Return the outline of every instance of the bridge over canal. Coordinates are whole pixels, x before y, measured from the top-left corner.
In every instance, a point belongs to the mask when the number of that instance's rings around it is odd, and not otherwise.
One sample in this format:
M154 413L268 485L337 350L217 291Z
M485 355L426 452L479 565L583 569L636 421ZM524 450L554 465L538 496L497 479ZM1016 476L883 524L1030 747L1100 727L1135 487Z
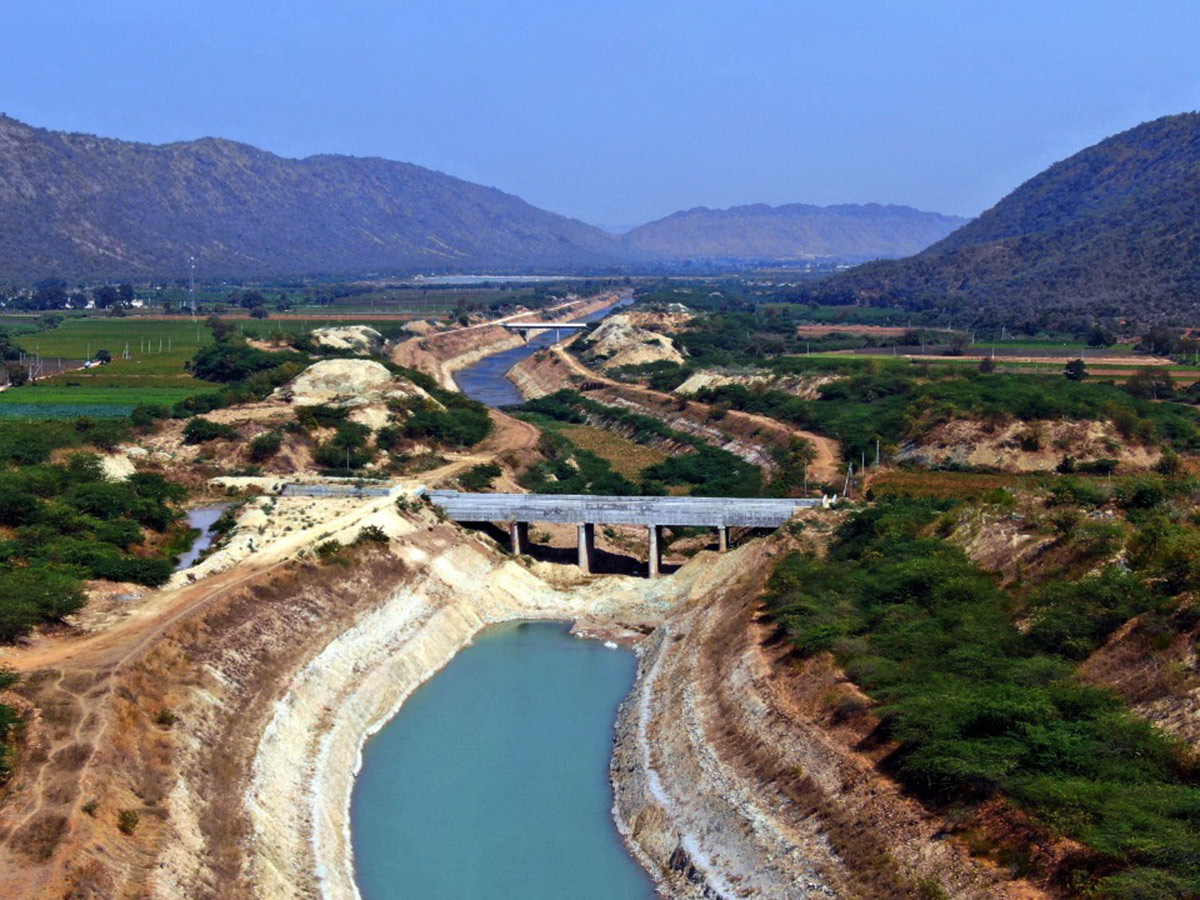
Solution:
M556 330L556 342L561 339L562 331L577 332L586 329L589 323L583 322L550 322L507 322L501 323L507 330L519 332L525 340L529 340L530 333L534 331Z
M661 562L661 531L664 526L716 527L720 551L728 549L730 527L776 528L787 522L798 509L827 507L836 498L796 499L614 496L537 494L471 493L448 490L431 490L425 495L450 518L459 522L508 522L513 553L519 553L527 538L528 525L531 521L578 525L578 559L580 568L587 573L591 570L594 551L594 530L596 525L639 525L647 527L649 538L649 573L652 578L659 574Z

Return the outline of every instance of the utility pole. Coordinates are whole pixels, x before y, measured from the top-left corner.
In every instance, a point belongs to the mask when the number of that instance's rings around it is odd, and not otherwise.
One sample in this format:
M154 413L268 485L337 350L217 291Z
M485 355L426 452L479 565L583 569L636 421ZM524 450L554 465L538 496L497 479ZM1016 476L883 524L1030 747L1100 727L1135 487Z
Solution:
M196 319L195 282L195 260L194 256L189 256L189 305L192 318Z

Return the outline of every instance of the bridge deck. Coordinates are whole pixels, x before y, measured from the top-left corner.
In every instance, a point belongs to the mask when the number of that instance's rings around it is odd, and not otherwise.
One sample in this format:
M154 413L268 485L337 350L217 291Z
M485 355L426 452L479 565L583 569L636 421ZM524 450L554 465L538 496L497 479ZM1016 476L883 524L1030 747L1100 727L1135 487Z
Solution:
M560 322L538 322L509 322L501 323L503 327L513 330L550 329L579 330L588 327L588 323Z
M589 524L631 524L651 526L708 526L777 527L787 522L798 509L822 506L821 499L704 498L698 497L641 497L535 494L479 494L445 490L428 491L429 499L454 520L466 522L543 522Z

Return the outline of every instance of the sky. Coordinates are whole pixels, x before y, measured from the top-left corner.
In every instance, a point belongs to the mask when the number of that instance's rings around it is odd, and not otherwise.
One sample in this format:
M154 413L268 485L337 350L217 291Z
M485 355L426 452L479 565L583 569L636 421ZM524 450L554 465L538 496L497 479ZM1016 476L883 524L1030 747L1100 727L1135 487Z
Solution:
M154 0L0 0L0 111L37 126L157 143L211 136L243 141L288 157L330 152L408 161L511 192L541 207L607 227L633 226L680 209L759 203L898 203L951 214L976 215L1044 167L1112 134L1158 116L1200 108L1200 5L1193 0L954 0L728 0L336 0Z

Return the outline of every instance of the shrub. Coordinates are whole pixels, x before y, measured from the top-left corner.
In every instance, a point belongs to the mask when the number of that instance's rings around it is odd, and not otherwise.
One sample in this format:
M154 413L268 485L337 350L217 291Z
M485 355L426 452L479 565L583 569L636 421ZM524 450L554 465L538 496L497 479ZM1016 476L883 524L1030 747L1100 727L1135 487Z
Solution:
M138 812L134 810L127 809L119 811L118 818L118 828L124 835L132 835L138 826L140 819Z
M318 428L334 428L347 421L350 410L344 407L334 407L327 404L313 404L297 407L295 411L296 420L307 430Z
M500 466L490 463L484 463L471 467L458 478L459 484L467 491L484 491L490 489L495 479L503 473Z
M282 448L283 438L279 432L270 431L259 435L252 439L250 443L250 461L257 463L262 462L272 457Z
M379 526L372 525L362 527L355 539L355 544L364 544L369 543L384 544L388 543L389 538L385 531Z
M237 436L237 431L233 427L197 416L188 420L183 430L184 442L188 444L196 444L218 439L229 439Z

